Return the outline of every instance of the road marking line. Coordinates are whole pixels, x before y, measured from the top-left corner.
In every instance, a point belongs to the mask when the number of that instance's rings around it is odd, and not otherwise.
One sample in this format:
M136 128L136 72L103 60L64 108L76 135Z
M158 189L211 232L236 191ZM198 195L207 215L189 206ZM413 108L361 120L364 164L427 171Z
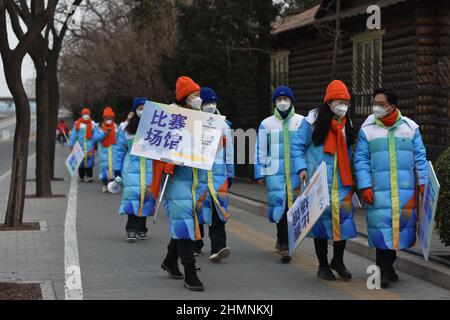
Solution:
M1 176L0 177L0 181L4 180L7 177L12 173L12 169L8 171ZM32 154L34 155L29 156L28 161L28 162L32 160L36 157L36 153Z
M72 177L71 182L66 215L65 226L65 230L64 234L65 238L65 255L64 259L65 265L65 300L83 300L83 292L81 278L81 273L77 240L76 226L77 206L77 202L78 182L77 177Z
M379 300L383 299L390 300L399 300L403 299L400 295L384 290L371 290L367 289L366 282L365 280L357 279L347 282L339 281L331 282L319 280L320 282L330 286L339 291L343 291L356 299L371 300ZM274 239L259 231L245 224L232 219L226 224L229 226L228 230L242 239L263 251L268 251L276 255L277 255L274 251ZM313 256L302 251L301 253L297 251L291 264L305 272L313 274L314 278L317 271L317 261Z

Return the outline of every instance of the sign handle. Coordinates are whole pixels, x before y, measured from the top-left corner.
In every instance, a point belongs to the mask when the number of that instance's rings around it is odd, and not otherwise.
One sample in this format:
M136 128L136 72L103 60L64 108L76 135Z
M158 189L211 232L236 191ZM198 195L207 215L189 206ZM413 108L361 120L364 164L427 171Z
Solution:
M63 131L64 136L66 140L67 145L69 142L69 140L65 132Z
M158 200L157 206L155 210L155 213L153 219L153 224L156 224L156 222L159 211L162 201L167 185L170 175L167 175L165 179L165 180L162 191L161 192L160 196Z

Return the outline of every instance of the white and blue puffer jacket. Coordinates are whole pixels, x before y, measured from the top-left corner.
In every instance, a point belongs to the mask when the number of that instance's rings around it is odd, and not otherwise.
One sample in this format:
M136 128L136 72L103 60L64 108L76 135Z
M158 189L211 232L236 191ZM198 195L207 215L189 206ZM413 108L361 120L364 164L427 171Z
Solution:
M262 122L259 128L258 136L256 144L256 149L254 165L254 175L256 180L265 179L268 190L269 220L275 223L279 223L286 211L286 207L290 208L299 192L301 183L299 176L295 173L294 166L294 160L291 154L292 150L292 142L304 118L304 117L296 113L293 107L287 118L283 119L275 107L275 114Z
M152 178L152 160L136 156L130 154L134 140L135 135L130 135L125 130L125 140L121 140L122 146L126 151L125 157L123 162L122 171L122 180L124 188L121 205L119 211L120 215L135 215L141 217L153 216L155 209L155 199L149 187L151 186Z
M314 108L303 122L293 142L293 156L295 163L295 173L300 174L303 170L307 171L308 178L312 177L323 161L325 161L327 169L328 190L330 202L330 207L323 214L314 226L308 236L320 239L330 239L334 241L341 241L356 238L357 234L356 226L354 220L354 209L352 203L353 192L351 187L343 185L341 179L337 162L337 155L332 155L324 152L324 145L315 146L312 140L312 135L318 114L318 110ZM352 149L349 145L348 150L348 155L351 160ZM343 130L345 136L345 127Z
M94 138L97 130L98 130L98 124L92 121L92 138L87 140L86 135L86 125L82 123L80 125L80 130L76 130L75 125L71 133L69 144L69 147L72 148L75 144L78 141L84 153L84 158L80 165L80 168L93 168L95 165L95 147L96 143Z
M396 250L409 248L415 245L416 237L416 224L417 214L416 195L417 185L425 185L428 171L425 146L422 141L418 125L407 117L403 117L399 111L398 121L391 127L386 127L372 115L363 124L360 133L354 163L359 190L372 188L374 193L374 205L366 204L369 246L383 249L392 249Z
M112 145L108 147L103 147L103 143L102 143L106 136L106 133L99 127L94 136L94 138L98 145L99 176L99 179L103 181L113 180L115 177L115 171L122 171L123 161L127 147L125 133L119 125L115 125L116 137L116 144Z
M234 150L232 130L228 121L226 121L223 134L223 138L220 142L213 167L211 171L199 170L199 184L201 185L200 190L205 190L197 204L197 211L199 214L199 223L211 225L212 221L212 205L214 205L219 216L222 221L226 222L230 216L228 210L229 201L228 196L228 191L229 187L228 182L228 178L234 178Z

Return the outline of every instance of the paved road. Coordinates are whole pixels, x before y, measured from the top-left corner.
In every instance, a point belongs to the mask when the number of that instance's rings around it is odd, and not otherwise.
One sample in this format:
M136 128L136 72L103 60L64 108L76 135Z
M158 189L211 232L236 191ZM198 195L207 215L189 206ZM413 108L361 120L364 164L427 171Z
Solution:
M77 228L79 252L84 294L85 299L273 299L450 299L449 291L399 272L401 281L390 290L368 290L366 284L366 268L373 263L368 260L347 252L345 259L348 267L353 273L355 279L348 283L340 281L330 283L316 279L317 264L311 239L306 240L290 265L281 264L274 250L275 227L265 219L232 207L233 218L227 225L229 244L232 250L232 257L220 264L209 263L207 255L198 259L198 264L202 269L199 276L206 286L206 291L202 293L192 293L183 288L182 282L169 279L161 269L160 264L164 257L169 238L165 211L161 213L161 219L156 226L148 221L150 240L127 244L124 239L125 217L120 217L117 212L121 196L100 193L100 184L79 184ZM209 246L203 250L208 253Z
M368 260L347 252L345 259L348 267L354 275L354 280L348 283L341 281L325 282L315 277L317 265L311 240L306 240L297 253L292 263L288 265L281 264L274 250L275 227L265 219L232 207L233 218L227 225L228 241L233 253L229 259L220 264L210 263L206 255L198 259L198 264L203 270L198 274L206 287L206 292L193 293L183 288L182 281L170 280L160 267L169 238L165 212L161 212L161 220L154 226L149 220L150 240L128 244L124 239L125 218L117 215L121 195L102 194L99 182L91 184L78 184L76 231L84 299L212 299L216 300L241 299L438 299L450 299L449 291L403 273L399 273L401 279L399 283L388 290L369 291L366 286L366 268L372 263ZM0 233L0 281L51 281L58 299L64 299L64 254L67 249L64 245L64 223L68 199L26 199L25 221L46 220L49 231L24 233L10 232ZM54 190L68 194L70 181L63 163L68 149L57 146L57 175L66 178L63 182L54 182ZM8 169L7 162L10 156L11 145L0 144L0 176ZM6 179L0 183L0 202L4 203L8 185ZM34 162L30 161L29 178L34 174ZM29 193L33 192L33 183L28 183ZM203 251L208 252L208 246Z

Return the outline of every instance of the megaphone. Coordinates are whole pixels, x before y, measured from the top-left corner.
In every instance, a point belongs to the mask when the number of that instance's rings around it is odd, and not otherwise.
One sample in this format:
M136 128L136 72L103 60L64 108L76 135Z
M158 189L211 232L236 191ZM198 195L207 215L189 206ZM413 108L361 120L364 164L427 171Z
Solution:
M120 192L121 190L121 179L122 178L118 177L116 179L110 182L107 186L107 188L110 193L116 194Z

